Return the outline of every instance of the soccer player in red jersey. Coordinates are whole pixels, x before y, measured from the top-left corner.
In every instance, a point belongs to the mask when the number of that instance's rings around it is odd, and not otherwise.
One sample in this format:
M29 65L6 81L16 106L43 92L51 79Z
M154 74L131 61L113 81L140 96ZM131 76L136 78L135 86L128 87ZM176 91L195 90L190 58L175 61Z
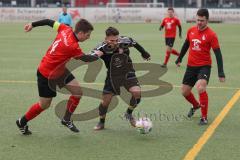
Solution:
M48 25L58 32L56 37L54 41L51 46L47 50L45 55L42 59L39 65L37 72L37 80L39 96L39 101L32 105L26 113L20 118L15 122L22 133L22 134L27 135L31 134L31 132L28 128L27 122L28 122L37 116L43 111L47 109L50 105L53 97L56 97L56 86L63 87L67 89L71 94L71 95L68 101L65 114L61 122L64 125L74 132L80 132L70 119L74 111L79 103L82 93L79 83L75 78L65 66L68 61L72 58L82 60L86 62L90 62L98 59L98 55L94 53L91 55L85 55L79 46L78 42L82 42L90 38L90 35L93 29L93 27L91 23L84 19L79 20L76 24L74 32L72 28L64 24L60 24L59 22L47 19L38 21L34 22L25 25L25 31L28 32L32 30L35 27Z
M168 17L164 18L161 24L159 30L161 31L164 27L165 29L165 43L167 47L166 49L166 53L164 62L162 66L163 67L165 68L166 67L170 57L170 54L175 54L173 55L179 56L179 53L174 49L173 48L174 43L176 35L176 28L178 25L179 31L179 36L181 39L182 32L182 28L180 22L180 20L174 16L174 9L172 8L168 8Z
M192 117L194 113L197 109L201 108L201 118L199 124L202 125L206 125L208 122L207 118L208 108L208 95L206 89L209 81L211 69L212 59L211 61L210 49L212 48L215 54L217 62L218 70L218 75L220 83L225 81L225 76L223 66L223 61L221 52L217 36L212 29L207 26L209 17L209 13L207 9L199 9L197 13L197 25L192 27L188 30L187 35L185 42L182 47L180 55L176 61L178 65L182 62L182 59L186 53L189 48L187 68L183 79L182 90L182 94L188 102L189 102L193 105L188 114L188 117ZM197 101L191 91L195 84L199 95L199 101Z

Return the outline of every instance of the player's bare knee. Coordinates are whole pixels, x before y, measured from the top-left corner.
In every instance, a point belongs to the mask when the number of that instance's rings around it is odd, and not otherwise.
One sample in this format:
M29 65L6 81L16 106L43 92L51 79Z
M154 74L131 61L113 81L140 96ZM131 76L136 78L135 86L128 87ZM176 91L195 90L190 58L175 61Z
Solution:
M167 47L167 51L170 52L171 52L172 48L168 46Z
M134 86L130 88L129 91L132 95L134 98L138 98L141 97L141 88L138 86Z
M206 91L206 87L203 85L199 85L197 86L196 87L196 88L198 92L198 93L202 93Z
M135 91L131 92L133 97L136 99L140 98L141 96L141 91L139 90L140 91Z
M40 97L39 102L40 107L45 110L46 109L50 107L52 100L52 98L48 98Z
M102 100L101 102L102 106L106 107L109 106L110 102L109 100Z
M207 83L205 80L199 80L196 85L196 90L197 88L198 93L201 93L206 91Z

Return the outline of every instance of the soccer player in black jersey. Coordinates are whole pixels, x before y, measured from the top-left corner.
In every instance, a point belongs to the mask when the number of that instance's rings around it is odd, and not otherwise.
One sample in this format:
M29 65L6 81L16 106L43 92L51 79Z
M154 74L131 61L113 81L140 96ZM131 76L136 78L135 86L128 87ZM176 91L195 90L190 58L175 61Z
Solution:
M139 51L144 60L150 60L150 54L139 44L134 40L132 38L123 36L119 36L119 31L113 27L109 27L105 32L106 34L105 41L103 42L92 51L97 52L101 51L103 53L100 57L104 62L107 69L107 74L103 90L102 101L99 106L99 112L100 120L93 130L100 130L104 129L105 119L109 104L110 104L111 100L114 95L120 95L120 87L122 86L130 92L132 96L130 101L129 106L125 114L126 119L128 120L133 127L135 127L135 120L132 114L133 111L140 102L141 98L141 91L140 86L133 67L132 61L130 57L130 52L129 47L133 47Z

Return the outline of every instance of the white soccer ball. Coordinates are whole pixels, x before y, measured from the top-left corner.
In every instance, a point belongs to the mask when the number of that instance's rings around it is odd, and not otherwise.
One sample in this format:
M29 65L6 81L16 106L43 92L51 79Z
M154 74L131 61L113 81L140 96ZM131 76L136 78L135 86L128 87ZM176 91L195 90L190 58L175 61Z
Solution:
M150 132L151 132L153 126L152 122L149 118L145 117L141 117L143 118L139 118L136 122L136 127L138 132L139 130L140 134L146 134Z

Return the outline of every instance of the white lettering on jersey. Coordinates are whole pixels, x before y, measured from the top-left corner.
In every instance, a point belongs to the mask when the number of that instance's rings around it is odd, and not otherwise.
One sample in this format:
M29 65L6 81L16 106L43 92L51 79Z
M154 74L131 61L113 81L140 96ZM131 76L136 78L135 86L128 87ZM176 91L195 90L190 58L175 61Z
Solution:
M60 32L62 33L64 41L64 43L66 46L70 46L69 45L67 41L67 36L65 32L64 31Z
M172 23L171 22L167 22L166 24L166 28L169 29L173 28L171 27Z
M204 34L202 37L202 40L206 40L206 36Z
M192 50L199 51L201 50L201 47L200 49L199 44L201 44L201 41L197 39L193 39L192 38L193 46Z
M61 39L56 40L52 45L52 48L50 52L51 55L53 51L54 52L59 43L60 41L61 43Z

